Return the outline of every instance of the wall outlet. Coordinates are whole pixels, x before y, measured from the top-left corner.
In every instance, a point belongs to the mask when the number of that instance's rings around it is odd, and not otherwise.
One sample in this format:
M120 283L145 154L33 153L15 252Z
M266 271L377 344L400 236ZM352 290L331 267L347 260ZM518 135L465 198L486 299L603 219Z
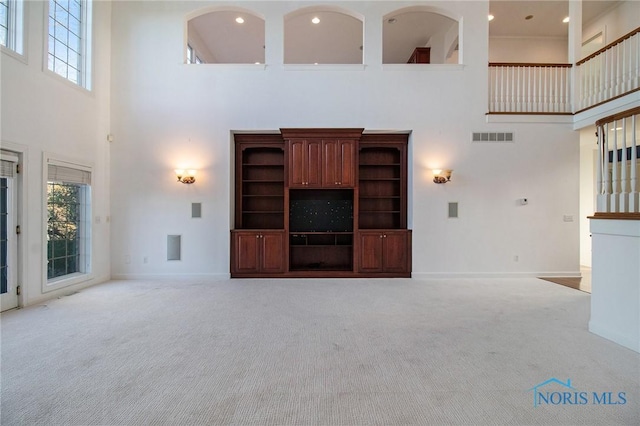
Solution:
M529 201L528 202L528 198L523 198L519 199L519 204L522 205L527 205Z
M572 215L564 215L563 217L563 221L566 222L573 222L574 220L574 216Z

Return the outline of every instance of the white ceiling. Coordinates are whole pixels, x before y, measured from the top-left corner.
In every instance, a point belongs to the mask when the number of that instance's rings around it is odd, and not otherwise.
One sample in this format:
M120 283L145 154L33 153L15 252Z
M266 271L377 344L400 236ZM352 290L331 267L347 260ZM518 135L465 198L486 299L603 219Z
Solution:
M565 0L544 0L540 1L524 0L492 0L490 4L490 13L496 17L489 25L490 36L511 37L567 37L568 31L568 24L561 22L569 14L569 2ZM587 24L616 5L621 0L589 0L583 2L583 25ZM530 15L534 17L528 20L524 19Z
M295 14L285 21L285 63L311 64L316 63L362 63L362 22L346 14L326 11L326 7L320 11ZM233 12L216 12L195 18L189 22L190 40L195 31L207 46L212 55L203 51L204 61L222 63L264 63L264 20L247 13ZM561 20L568 15L568 0L491 0L490 11L496 18L489 24L489 34L493 37L567 37L568 25ZM447 30L457 22L443 16L422 12L415 12L388 16L384 23L383 63L405 63L416 46L424 46L434 34ZM585 0L583 4L583 26L614 7L621 0ZM246 21L241 25L234 21L239 15ZM319 24L312 24L310 19L317 16L320 20ZM395 24L387 21L392 17L396 19ZM525 20L527 15L532 15L533 19Z

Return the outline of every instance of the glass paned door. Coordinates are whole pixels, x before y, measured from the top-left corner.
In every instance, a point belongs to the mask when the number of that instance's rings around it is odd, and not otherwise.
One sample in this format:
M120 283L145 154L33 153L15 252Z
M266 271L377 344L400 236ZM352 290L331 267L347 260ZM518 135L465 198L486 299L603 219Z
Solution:
M16 288L17 244L15 229L15 197L12 191L12 179L4 177L0 179L0 302L2 311L17 307L18 301Z

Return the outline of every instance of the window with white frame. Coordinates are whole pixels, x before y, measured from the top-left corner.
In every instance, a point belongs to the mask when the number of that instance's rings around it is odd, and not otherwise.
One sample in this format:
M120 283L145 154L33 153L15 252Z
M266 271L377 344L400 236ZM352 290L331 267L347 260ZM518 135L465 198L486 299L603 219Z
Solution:
M90 90L90 72L91 4L91 0L49 0L48 27L48 69L73 83Z
M50 161L48 165L47 179L47 278L49 282L90 272L91 258L91 174L89 170L56 164Z
M23 0L0 0L0 45L22 55L23 53L23 14L24 4Z

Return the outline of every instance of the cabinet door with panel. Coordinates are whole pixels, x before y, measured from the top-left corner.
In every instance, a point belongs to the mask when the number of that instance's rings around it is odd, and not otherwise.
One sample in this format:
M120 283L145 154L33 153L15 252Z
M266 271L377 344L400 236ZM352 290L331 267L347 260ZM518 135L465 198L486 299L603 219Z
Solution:
M300 188L317 187L321 186L322 152L321 151L321 141L312 139L293 139L289 141L289 187L296 188Z
M284 231L257 231L232 231L232 275L268 273L281 273L285 271L284 240Z
M410 231L406 230L370 230L370 231L359 231L360 241L359 272L364 273L391 273L406 274L410 273L411 257L411 246Z
M340 187L347 188L355 186L356 146L356 141L352 140L330 139L322 141L322 146L323 161L322 184L323 187Z

